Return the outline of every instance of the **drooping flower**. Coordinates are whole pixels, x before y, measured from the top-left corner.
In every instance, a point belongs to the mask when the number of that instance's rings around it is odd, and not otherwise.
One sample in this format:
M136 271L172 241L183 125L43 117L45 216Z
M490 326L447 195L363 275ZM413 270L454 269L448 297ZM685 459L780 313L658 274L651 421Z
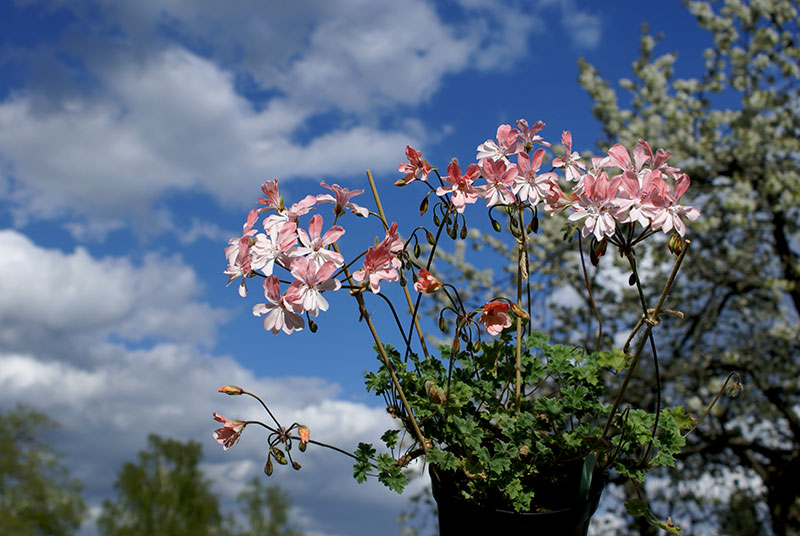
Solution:
M361 217L367 217L369 214L369 210L349 201L352 198L365 192L363 189L354 190L352 191L346 188L342 188L337 184L327 185L323 180L320 185L332 191L335 195L325 194L320 194L316 196L317 202L330 202L334 203L334 214L338 216L343 215L348 210Z
M461 170L457 162L454 159L447 167L448 175L443 178L450 186L440 186L436 191L437 196L442 196L448 193L452 193L452 202L458 212L463 214L466 204L474 204L478 200L479 189L473 185L474 180L480 175L480 168L474 163L468 165L466 173L462 175Z
M214 438L223 448L223 450L227 450L235 444L239 439L247 423L243 421L227 419L214 411L213 418L217 421L223 423L223 427L216 430L212 434Z
M280 290L280 283L277 277L270 276L265 279L263 286L267 303L261 303L254 305L252 311L254 316L260 317L266 315L264 319L264 329L275 334L281 331L290 335L293 331L301 331L304 327L304 320L302 316L294 312L295 306L285 295L281 295Z
M296 313L307 312L313 316L317 316L320 310L327 311L329 304L322 295L323 292L338 290L341 286L340 281L330 278L337 268L334 263L328 261L319 266L313 261L305 257L297 257L291 262L291 272L296 280L292 282L286 293L286 298L292 305Z
M425 293L429 294L438 291L443 286L442 282L433 276L430 272L423 268L419 268L417 280L414 285L415 290L420 293Z
M491 301L484 304L480 318L480 322L485 326L488 333L494 336L498 335L506 328L510 327L512 323L510 316L508 315L509 309L509 303L498 301Z
M426 181L428 175L432 169L431 165L427 161L421 157L421 152L416 150L407 145L405 152L408 162L404 162L398 165L398 171L406 175L402 178L395 182L395 185L403 185L408 184L417 179Z
M326 262L332 262L338 267L342 266L344 262L341 254L327 248L341 237L346 231L340 226L332 226L323 236L322 231L323 219L321 215L317 214L311 218L309 225L309 233L301 229L296 230L301 246L295 249L296 256L305 256L315 261L319 266Z

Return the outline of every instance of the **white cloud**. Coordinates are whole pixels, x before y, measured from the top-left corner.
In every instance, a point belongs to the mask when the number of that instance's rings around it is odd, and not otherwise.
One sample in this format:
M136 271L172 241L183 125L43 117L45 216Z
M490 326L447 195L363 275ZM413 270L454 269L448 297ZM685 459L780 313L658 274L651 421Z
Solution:
M214 337L216 326L223 317L223 312L196 300L200 285L195 271L176 257L165 258L149 254L139 266L124 258L108 257L96 260L85 249L79 248L70 253L39 247L23 235L11 230L1 230L0 235L0 293L3 297L3 304L0 308L0 341L6 349L67 353L72 350L76 358L89 359L91 352L83 351L81 345L91 343L96 344L111 334L132 341L154 338L210 344Z

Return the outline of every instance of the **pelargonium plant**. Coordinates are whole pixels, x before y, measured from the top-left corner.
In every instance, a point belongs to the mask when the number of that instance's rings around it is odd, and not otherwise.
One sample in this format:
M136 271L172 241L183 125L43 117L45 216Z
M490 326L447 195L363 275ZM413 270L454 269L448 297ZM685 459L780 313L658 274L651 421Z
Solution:
M292 456L292 447L324 446L354 458L354 477L361 483L371 474L397 493L407 484L406 466L421 456L431 467L432 478L448 477L454 490L467 500L522 512L559 508L567 498L550 490L568 481L585 497L592 478L604 480L610 470L630 478L639 490L649 468L674 465L674 457L697 422L679 407L642 408L624 398L626 388L649 342L650 359L658 359L653 332L663 314L682 315L668 307L668 294L689 247L685 221L698 219L699 209L680 203L691 179L668 162L671 153L640 140L635 146L613 145L604 157L587 159L572 149L572 133L563 131L559 152L540 136L545 123L500 125L495 138L478 146L476 160L463 168L454 158L443 173L409 146L394 186L405 187L415 183L424 190L419 215L432 214L430 226L419 224L405 234L385 216L371 172L367 173L375 204L373 211L352 201L365 192L321 183L327 191L287 204L279 192L278 179L265 182L240 236L231 240L226 250L228 283L239 280L239 294L247 296L247 282L261 281L265 300L252 306L267 331L291 335L308 327L314 333L317 318L329 310L328 293L345 292L352 296L371 336L378 359L376 369L366 375L366 389L382 397L397 426L381 436L385 449L361 442L353 453L311 438L310 429L297 423L284 427L260 397L234 385L220 388L224 394L253 396L270 416L268 422L231 420L215 413L213 417L224 425L213 433L225 450L235 444L247 427L258 424L269 434L265 472L272 475L274 463L301 466ZM527 249L535 242L541 209L555 217L564 217L565 238L577 237L582 257L584 246L595 267L610 246L628 263L630 280L640 296L639 318L622 348L601 348L600 329L595 349L553 343L532 322ZM516 251L516 292L483 303L469 304L457 288L436 274L434 261L443 239L466 240L468 214L479 202L487 207L489 222L496 232L506 232ZM646 297L640 282L639 245L660 232L670 237L663 241L675 256L674 266L665 268L661 295ZM451 342L432 350L420 320L423 294L439 294L438 326ZM346 244L345 226L366 224L376 221L381 231L374 245ZM366 303L378 297L398 328L391 341L378 331ZM633 496L627 509L676 534L680 530L670 522L654 520L644 502ZM393 303L383 292L389 285L402 287L403 304ZM589 281L586 276L588 300L599 320ZM333 206L328 228L322 211Z

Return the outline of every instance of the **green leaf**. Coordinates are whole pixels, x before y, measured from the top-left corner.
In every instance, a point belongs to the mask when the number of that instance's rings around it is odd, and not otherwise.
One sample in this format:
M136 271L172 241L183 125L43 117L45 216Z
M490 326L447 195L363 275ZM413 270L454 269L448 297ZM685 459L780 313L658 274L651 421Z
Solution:
M650 524L660 528L672 534L679 535L681 534L681 528L674 525L668 516L667 521L662 521L655 518L650 510L646 501L639 499L632 499L625 502L625 505L627 513L634 516L641 516Z
M436 465L444 470L455 470L457 467L457 458L450 452L434 448L429 450L427 456L427 461L432 464Z
M398 441L399 430L388 430L381 436L381 440L386 444L387 448L391 449L395 447Z

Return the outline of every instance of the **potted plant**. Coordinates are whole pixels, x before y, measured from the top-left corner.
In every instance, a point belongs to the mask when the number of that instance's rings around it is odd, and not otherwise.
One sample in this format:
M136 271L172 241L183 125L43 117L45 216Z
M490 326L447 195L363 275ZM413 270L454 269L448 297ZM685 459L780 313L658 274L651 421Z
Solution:
M667 162L671 153L640 140L633 148L615 144L606 156L585 161L572 148L571 134L565 131L549 170L544 164L550 144L539 135L543 122L499 126L496 138L478 146L477 161L464 169L453 159L442 173L409 146L395 186L422 185L420 216L430 215L431 226L419 225L403 234L385 215L372 174L366 172L376 207L372 211L351 201L364 192L321 183L329 192L308 196L290 205L280 195L277 179L263 183L258 206L249 212L241 236L231 240L226 251L229 283L239 280L240 295L247 295L247 282L260 281L267 301L254 305L252 314L264 317L265 330L288 334L317 327L315 317L329 309L325 294L345 290L355 299L360 316L371 335L378 361L376 369L366 375L366 389L383 398L397 425L382 436L385 450L363 442L352 452L312 439L308 428L297 423L285 428L257 395L230 384L219 389L225 394L253 396L271 418L267 422L233 420L213 414L222 425L213 435L227 450L250 424L261 426L268 432L267 476L278 463L300 468L294 448L304 451L309 444L334 449L354 459L354 477L361 483L371 474L399 493L407 483L405 468L418 457L427 462L438 507L442 535L499 526L568 534L585 534L610 470L641 486L650 467L670 465L697 421L677 407L640 408L623 396L643 354L657 360L654 330L663 314L682 316L666 298L689 248L684 220L696 220L699 210L679 203L691 179ZM527 252L535 242L541 210L564 219L565 239L577 238L589 301L598 321L597 344L591 348L552 343L532 321ZM515 293L472 304L454 286L436 276L434 261L442 241L467 239L467 214L479 200L486 205L492 229L505 233L515 252ZM583 260L584 248L595 266L610 247L628 262L630 283L640 293L638 319L622 348L601 348L603 330ZM674 265L664 268L661 296L644 296L640 282L640 244L654 235L670 235L663 241L675 255ZM344 224L353 225L352 215L381 223L375 245L355 248L355 255L344 256ZM426 293L438 298L438 326L449 341L434 350L422 326L421 301ZM398 329L391 340L378 332L365 302L381 297ZM653 519L644 501L632 498L626 509L671 532L680 532L671 522ZM389 284L402 288L402 303L394 303L382 292ZM321 212L328 202L333 204L333 224L325 230Z

